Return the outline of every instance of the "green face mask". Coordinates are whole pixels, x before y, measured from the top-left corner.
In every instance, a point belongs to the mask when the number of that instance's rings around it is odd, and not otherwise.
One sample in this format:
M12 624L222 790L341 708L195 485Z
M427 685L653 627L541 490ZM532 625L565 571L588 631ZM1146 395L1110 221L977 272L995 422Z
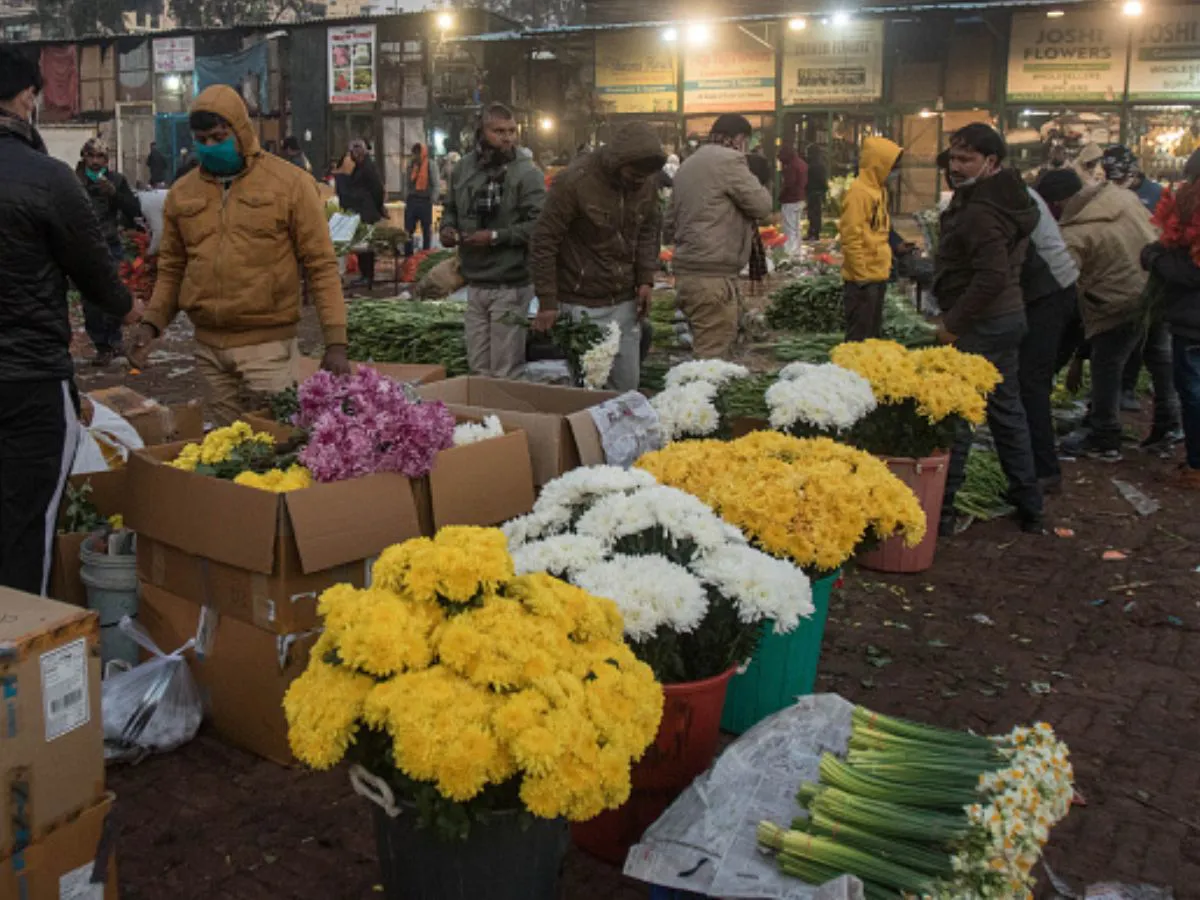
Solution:
M94 183L99 182L105 175L107 171L106 167L98 170L86 169L86 174L89 180Z

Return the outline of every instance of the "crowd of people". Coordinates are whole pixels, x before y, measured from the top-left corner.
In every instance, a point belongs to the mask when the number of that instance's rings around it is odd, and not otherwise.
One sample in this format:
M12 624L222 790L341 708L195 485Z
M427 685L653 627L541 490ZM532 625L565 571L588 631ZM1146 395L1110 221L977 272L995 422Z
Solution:
M189 110L194 165L174 182L164 205L154 292L143 307L117 278L121 224L141 223L139 203L99 140L88 141L75 174L48 156L31 118L42 82L36 63L0 46L0 162L12 176L0 182L0 229L6 244L0 279L0 582L36 593L45 591L55 514L77 440L79 400L73 379L67 281L81 291L90 335L101 358L119 351L121 324L137 325L126 355L140 367L180 311L194 326L196 366L209 386L209 419L225 425L242 414L247 399L278 392L296 381L302 288L313 299L324 342L323 368L348 373L344 290L320 195L300 143L285 139L280 156L261 147L242 97L228 86L201 91ZM1150 218L1157 193L1122 146L1047 171L1031 186L1006 162L1006 143L991 126L977 122L954 133L940 161L951 190L936 251L937 339L990 359L1004 377L988 403L988 424L1023 529L1044 531L1043 496L1062 488L1050 399L1057 372L1090 358L1092 399L1084 429L1064 441L1063 452L1119 460L1123 390L1144 364L1154 384L1155 420L1143 446L1164 451L1182 439L1187 454L1178 485L1200 488L1200 268L1187 248L1162 243ZM672 162L654 129L639 121L620 127L607 145L577 154L551 186L519 143L515 115L493 103L481 112L473 147L444 170L417 144L407 174L406 230L430 246L433 207L446 180L439 242L456 250L468 293L465 334L471 373L506 379L523 375L528 332L554 329L559 317L619 325L621 338L608 387L623 391L639 387L643 334L663 243L673 246L678 305L690 322L695 357L728 358L739 334L742 272L765 266L758 225L774 210L770 179L755 171L751 122L734 113L719 117L705 140L689 141L685 160ZM841 223L847 340L880 336L884 297L900 242L891 225L889 189L904 161L901 146L874 136L861 147L859 174L844 198ZM792 248L798 247L800 212L808 205L811 239L817 236L827 173L818 153L785 148L780 157L784 219ZM371 223L386 217L384 185L365 142L354 141L334 172L341 205ZM954 532L953 500L963 480L972 435L965 427L953 445L941 530ZM1200 214L1199 153L1187 166L1188 183L1172 198L1185 222ZM1142 301L1152 272L1160 301L1148 310ZM673 187L664 213L660 200L664 177ZM359 254L368 279L374 260Z

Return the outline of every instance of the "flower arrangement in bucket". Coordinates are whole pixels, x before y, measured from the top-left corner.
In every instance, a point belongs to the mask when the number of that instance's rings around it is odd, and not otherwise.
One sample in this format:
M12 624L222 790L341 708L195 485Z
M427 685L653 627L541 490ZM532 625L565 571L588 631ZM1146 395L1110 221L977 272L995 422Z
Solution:
M662 711L662 692L650 669L622 641L622 620L615 604L544 573L516 575L503 532L493 529L449 527L432 539L418 538L386 549L374 565L372 587L361 591L342 584L323 593L319 604L325 630L312 652L307 670L291 685L284 702L291 747L302 763L325 770L345 759L356 764L355 774L384 796L399 798L401 814L439 838L462 845L447 861L452 882L476 885L477 897L553 896L542 888L523 893L487 887L499 873L472 868L472 846L488 837L488 828L518 829L516 820L496 826L498 811L543 819L584 820L624 802L630 791L630 768L654 738ZM401 896L401 887L387 885L390 896Z
M707 438L729 438L737 412L746 412L746 396L752 396L750 413L757 412L765 385L744 366L720 360L695 360L678 364L668 371L664 380L664 389L650 399L658 416L667 441Z
M948 453L959 429L977 426L985 420L988 396L1001 379L998 370L985 358L946 346L911 350L891 341L872 340L841 344L831 351L832 361L865 377L870 383L879 404L846 435L849 442L883 458L919 497L927 517L939 516L948 472ZM937 529L932 529L918 546L903 546L893 539L859 559L863 566L890 572L921 572L932 565L936 548Z
M833 364L815 364L796 362L784 367L779 373L778 380L767 389L764 397L769 413L770 427L796 437L840 436L848 432L877 408L877 402L870 383L858 373Z
M715 753L727 685L736 667L751 657L765 629L787 634L813 613L810 582L796 566L752 548L744 536L694 496L659 484L647 472L607 467L576 469L547 485L532 513L505 526L517 571L546 571L616 603L624 618L626 638L636 655L650 665L665 686L666 708L656 744L634 771L634 794L628 806L575 829L576 841L597 856L617 863L685 786L708 767Z

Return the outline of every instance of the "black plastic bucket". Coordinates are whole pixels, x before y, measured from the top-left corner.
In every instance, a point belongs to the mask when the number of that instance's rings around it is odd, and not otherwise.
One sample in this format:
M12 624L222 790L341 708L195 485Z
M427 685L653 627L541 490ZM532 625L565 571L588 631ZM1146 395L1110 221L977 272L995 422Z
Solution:
M492 814L483 825L473 821L467 841L443 841L432 829L418 829L415 812L405 806L401 815L391 819L375 802L372 807L385 900L559 900L562 865L570 839L567 821L534 818L525 829L517 814Z

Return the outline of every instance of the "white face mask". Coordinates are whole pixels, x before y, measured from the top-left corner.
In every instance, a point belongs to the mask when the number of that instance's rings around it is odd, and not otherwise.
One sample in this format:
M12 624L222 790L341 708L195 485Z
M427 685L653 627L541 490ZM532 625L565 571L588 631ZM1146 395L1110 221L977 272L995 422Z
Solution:
M989 162L985 162L979 173L975 176L967 178L955 178L952 174L951 181L955 189L967 188L975 185L982 180L994 174L998 168Z

